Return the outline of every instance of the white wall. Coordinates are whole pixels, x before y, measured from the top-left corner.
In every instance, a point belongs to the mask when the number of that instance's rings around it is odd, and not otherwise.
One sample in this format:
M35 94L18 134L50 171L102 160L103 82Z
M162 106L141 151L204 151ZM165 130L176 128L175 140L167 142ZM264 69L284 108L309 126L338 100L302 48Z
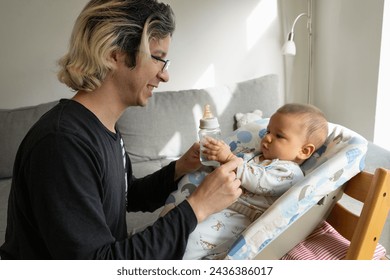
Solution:
M206 87L240 81L271 73L279 74L281 81L279 90L284 91L283 62L280 50L282 37L276 0L247 0L243 1L229 0L167 0L174 10L176 15L177 27L168 57L173 61L170 68L171 81L160 87L158 91ZM16 1L0 1L0 35L2 39L0 67L0 108L13 108L72 96L68 89L56 80L56 61L65 52L74 20L87 1L83 0L16 0Z
M163 86L161 90L171 89L198 88L239 81L248 79L271 73L278 73L283 81L283 60L280 54L281 36L280 24L278 18L278 11L277 0L247 0L243 1L229 0L200 0L194 1L168 0L164 2L171 5L176 14L177 26L169 56L173 60L170 69L171 81ZM283 90L283 82L280 89Z
M390 135L388 130L390 117L390 96L389 92L390 86L390 81L389 77L390 69L390 2L385 0L384 7L384 16L382 30L381 51L380 58L381 58L379 74L378 93L376 105L375 130L374 135L374 142L379 145L389 150L390 150Z
M77 15L87 1L83 0L36 0L32 1L24 0L7 1L3 0L0 4L0 108L11 108L28 105L32 105L65 97L70 97L69 90L56 80L56 62L66 50L73 23Z
M386 101L385 97L377 99L383 13L384 0L312 0L313 6L313 67L312 90L312 103L322 109L330 121L346 126L356 131L369 140L373 141L375 122L387 122L388 118L376 114L376 106ZM297 48L297 53L296 57L286 59L286 79L285 84L287 101L306 102L308 70L308 34L305 20L301 19L297 24L295 30L295 40ZM295 17L302 12L307 12L307 0L279 0L283 11L281 19L284 27L288 32ZM382 105L388 109L390 104Z
M315 15L314 40L315 47L314 60L314 104L321 108L331 121L344 125L360 133L369 140L373 140L377 95L382 23L383 13L383 0L315 0Z
M280 50L295 17L307 9L307 0L170 0L166 0L173 8L176 14L177 26L169 54L172 64L170 70L171 82L160 87L158 91L206 87L240 81L271 73L280 75L280 90L286 93L288 102L306 102L307 82L307 32L305 20L301 20L296 24L295 35L297 54L293 59L284 59L280 54ZM381 33L384 0L313 0L313 103L322 109L330 121L342 124L360 133L369 140L373 140L377 96ZM72 96L71 92L56 80L56 61L66 50L73 22L87 0L16 0L0 2L0 108L11 108L35 104Z
M285 75L285 88L286 102L293 102L306 103L308 99L308 87L309 65L309 54L308 50L309 36L307 25L307 17L302 16L297 22L294 29L294 40L296 47L296 56L288 56L284 57ZM302 13L308 13L308 0L279 0L280 10L280 21L282 22L283 38L282 45L285 42L287 35L291 30L294 20Z

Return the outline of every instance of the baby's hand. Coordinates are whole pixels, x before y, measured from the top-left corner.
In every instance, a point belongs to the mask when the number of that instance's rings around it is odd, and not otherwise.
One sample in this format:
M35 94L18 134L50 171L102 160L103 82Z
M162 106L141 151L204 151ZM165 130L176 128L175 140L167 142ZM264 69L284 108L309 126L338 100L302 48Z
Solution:
M231 151L229 146L223 141L215 139L210 137L205 137L203 147L205 148L203 152L207 157L208 159L213 161L217 161L223 164L235 158L234 154Z

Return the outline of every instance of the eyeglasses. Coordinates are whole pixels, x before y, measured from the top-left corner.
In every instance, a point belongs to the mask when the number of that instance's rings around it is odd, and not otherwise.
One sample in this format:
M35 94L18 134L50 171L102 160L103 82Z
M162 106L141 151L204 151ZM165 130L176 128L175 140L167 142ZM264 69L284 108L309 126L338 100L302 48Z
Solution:
M165 60L159 57L152 55L151 56L152 58L156 60L164 63L163 68L162 66L161 72L163 72L167 70L168 70L168 68L170 64L170 60Z

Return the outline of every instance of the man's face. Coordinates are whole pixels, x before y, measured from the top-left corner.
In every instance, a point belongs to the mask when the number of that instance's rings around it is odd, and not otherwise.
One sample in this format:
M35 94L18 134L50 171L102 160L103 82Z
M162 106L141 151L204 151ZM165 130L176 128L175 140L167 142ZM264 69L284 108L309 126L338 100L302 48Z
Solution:
M165 60L167 54L171 43L171 37L169 36L162 39L151 39L149 46L151 55L141 52L137 54L136 66L134 68L130 68L126 65L125 60L126 59L125 55L121 58L123 63L118 63L118 67L114 73L115 85L118 89L122 100L126 107L131 106L146 106L149 98L153 95L152 91L157 88L160 82L168 82L169 78L169 73L166 71L161 71L165 63L159 59Z

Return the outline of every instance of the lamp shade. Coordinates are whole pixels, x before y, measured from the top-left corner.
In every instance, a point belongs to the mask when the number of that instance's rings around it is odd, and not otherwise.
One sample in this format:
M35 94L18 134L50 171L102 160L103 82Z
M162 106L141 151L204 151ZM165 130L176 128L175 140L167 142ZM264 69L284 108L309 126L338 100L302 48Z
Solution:
M295 44L293 40L287 40L284 45L282 49L282 54L284 55L295 56L296 54L296 48Z

